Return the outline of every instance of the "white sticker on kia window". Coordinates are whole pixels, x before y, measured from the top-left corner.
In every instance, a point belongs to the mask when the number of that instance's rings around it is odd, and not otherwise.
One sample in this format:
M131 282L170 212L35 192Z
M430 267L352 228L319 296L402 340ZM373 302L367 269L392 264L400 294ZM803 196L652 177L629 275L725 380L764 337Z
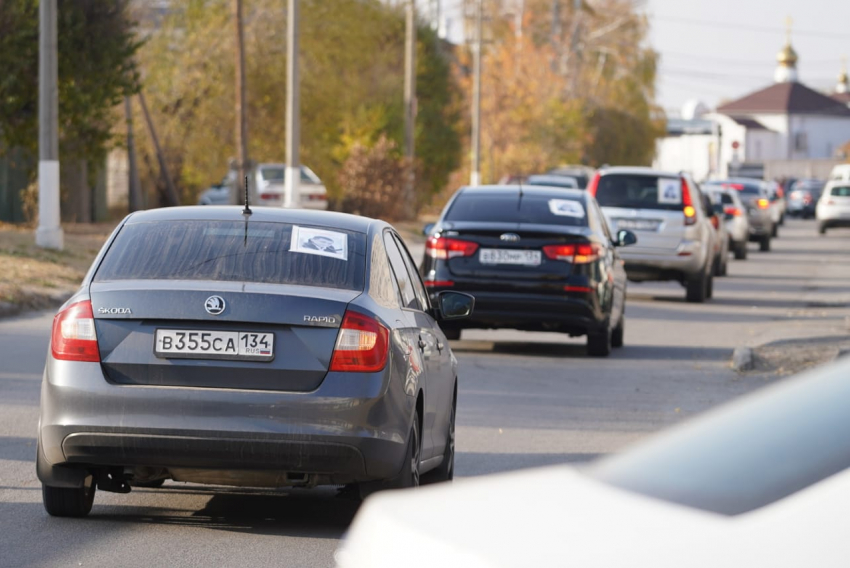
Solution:
M581 218L585 217L585 211L583 205L579 202L574 200L556 199L550 199L548 203L550 211L553 215L560 216L564 216L576 218Z
M290 251L330 257L346 261L348 257L348 239L347 234L315 228L303 227L293 225Z
M682 203L681 181L678 178L658 178L658 204L670 204L677 205Z

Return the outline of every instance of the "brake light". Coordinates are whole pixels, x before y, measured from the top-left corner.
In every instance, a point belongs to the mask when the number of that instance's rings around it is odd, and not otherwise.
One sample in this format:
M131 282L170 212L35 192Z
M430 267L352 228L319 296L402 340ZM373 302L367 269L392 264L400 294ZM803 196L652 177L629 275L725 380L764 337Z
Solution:
M766 198L761 198L757 200L757 205L759 209L767 209L769 206L769 202Z
M73 304L56 315L53 322L51 348L53 357L59 360L89 362L101 362L95 329L91 302L87 300Z
M731 216L736 217L742 216L743 212L739 208L732 206L728 206L724 208L724 213Z
M272 193L261 193L259 197L263 200L271 200L276 199L278 198L278 194Z
M739 191L743 191L744 189L744 185L742 184L733 183L731 184L722 184L723 189L724 188L728 188L733 189Z
M454 286L454 282L446 280L425 280L424 283L425 287L449 287Z
M463 240L436 236L431 236L426 243L426 254L431 257L437 259L449 259L457 257L465 257L474 255L479 246L477 243Z
M580 286L568 285L563 287L566 292L581 293L588 293L592 292L592 288L585 286Z
M719 230L720 226L719 225L719 217L715 215L711 217L711 223L714 228L718 230Z
M696 211L693 205L689 187L685 178L681 178L682 201L683 207L683 211L685 218L684 225L694 225L696 222Z
M586 189L587 193L595 197L598 189L598 185L600 180L600 173L596 172L590 180Z
M543 247L544 254L550 259L560 261L571 262L575 264L585 264L590 263L598 259L599 253L599 249L598 245L590 243L584 244L576 244L548 245Z
M330 365L330 371L355 372L374 372L382 370L386 364L388 353L388 329L369 316L351 311L346 311L339 331Z

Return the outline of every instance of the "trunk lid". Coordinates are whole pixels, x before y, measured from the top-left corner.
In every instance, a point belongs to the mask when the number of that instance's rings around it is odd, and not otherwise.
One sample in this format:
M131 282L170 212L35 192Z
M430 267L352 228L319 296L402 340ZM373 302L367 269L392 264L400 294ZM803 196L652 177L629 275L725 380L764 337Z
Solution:
M316 389L327 373L340 324L347 305L359 295L360 291L295 285L256 284L237 282L169 280L124 280L91 284L90 292L102 365L108 380L119 384L296 391L304 392ZM193 356L155 353L157 329L195 333L216 332L242 337L246 334L270 334L273 339L272 360L235 360L230 353L223 359L214 359L209 352ZM207 312L207 300L216 295L224 301L223 310L218 316Z

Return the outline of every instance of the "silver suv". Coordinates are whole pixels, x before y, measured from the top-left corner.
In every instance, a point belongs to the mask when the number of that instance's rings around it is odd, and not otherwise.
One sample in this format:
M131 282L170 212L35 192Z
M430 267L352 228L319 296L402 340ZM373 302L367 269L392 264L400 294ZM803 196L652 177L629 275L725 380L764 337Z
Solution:
M637 167L615 167L601 170L590 181L587 190L596 197L614 233L622 229L633 231L638 237L637 244L621 252L628 278L633 281L676 280L686 287L686 299L691 302L702 302L713 295L713 270L716 233L709 220L710 213L704 210L704 200L696 183L688 175Z

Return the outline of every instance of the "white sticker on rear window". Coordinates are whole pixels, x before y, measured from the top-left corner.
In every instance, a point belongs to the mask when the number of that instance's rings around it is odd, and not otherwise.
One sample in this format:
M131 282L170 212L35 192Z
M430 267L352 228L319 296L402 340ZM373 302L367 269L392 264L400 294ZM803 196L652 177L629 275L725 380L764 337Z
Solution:
M548 201L549 210L552 214L558 216L566 216L576 218L583 218L585 215L585 211L583 205L579 202L574 200L556 199L552 199Z
M348 240L346 234L337 232L313 228L296 226L292 227L292 235L290 251L331 257L347 261L348 251Z
M680 204L682 199L681 186L681 181L676 178L658 178L658 203L663 204Z

